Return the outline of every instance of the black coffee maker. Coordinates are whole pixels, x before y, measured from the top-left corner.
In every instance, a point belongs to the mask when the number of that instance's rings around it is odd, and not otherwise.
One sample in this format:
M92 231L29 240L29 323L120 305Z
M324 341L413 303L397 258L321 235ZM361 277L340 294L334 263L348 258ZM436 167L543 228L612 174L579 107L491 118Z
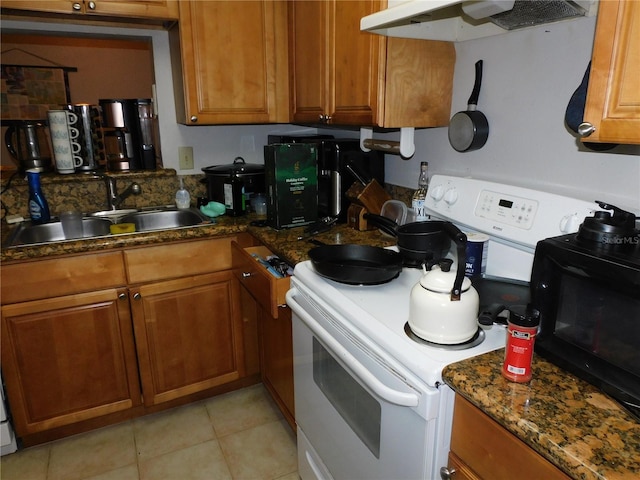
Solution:
M156 156L154 143L155 121L152 109L152 99L100 99L99 103L102 109L105 147L107 162L107 169L114 171L141 170L154 170L156 166Z

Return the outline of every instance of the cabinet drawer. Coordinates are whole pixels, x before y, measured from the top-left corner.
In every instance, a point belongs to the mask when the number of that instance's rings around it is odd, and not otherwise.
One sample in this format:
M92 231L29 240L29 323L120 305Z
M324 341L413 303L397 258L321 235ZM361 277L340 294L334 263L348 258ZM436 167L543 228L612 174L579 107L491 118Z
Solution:
M495 480L510 480L514 478L514 472L518 472L516 477L521 480L536 480L540 479L555 480L566 480L570 478L523 442L461 396L456 394L451 445L451 451L474 472L481 478Z
M134 248L124 252L127 268L129 283L141 283L226 270L231 269L231 243L237 237L216 238L163 245Z
M273 318L278 318L278 305L285 305L285 295L290 286L290 278L278 278L273 275L251 255L256 254L265 259L273 253L269 249L263 246L256 246L243 248L234 242L232 246L233 264L234 273L242 284L258 302L259 304L269 312Z
M56 258L4 265L1 268L2 281L1 286L2 303L7 304L97 290L107 288L125 286L126 278L122 253L118 251L91 255L89 262L87 255L82 255Z

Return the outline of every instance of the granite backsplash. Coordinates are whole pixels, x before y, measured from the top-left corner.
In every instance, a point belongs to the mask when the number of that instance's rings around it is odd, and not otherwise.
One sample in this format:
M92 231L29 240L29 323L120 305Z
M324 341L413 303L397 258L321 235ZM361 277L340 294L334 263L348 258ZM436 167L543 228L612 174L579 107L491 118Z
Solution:
M65 175L46 173L41 176L42 189L50 207L51 215L56 216L61 212L69 210L81 211L87 213L108 209L106 183L104 178L98 175L81 173ZM106 174L116 179L117 192L122 192L133 182L139 183L142 189L141 195L131 195L125 199L119 208L140 208L174 204L175 194L179 187L179 177L174 169L159 169L154 171L110 172ZM0 218L4 219L8 215L18 214L26 218L28 214L28 186L24 176L14 172L2 172L0 183L2 189ZM207 187L204 174L199 175L183 175L184 183L191 196L191 205L195 207L197 197L207 197ZM412 190L401 186L385 185L385 188L393 198L403 201L410 206Z

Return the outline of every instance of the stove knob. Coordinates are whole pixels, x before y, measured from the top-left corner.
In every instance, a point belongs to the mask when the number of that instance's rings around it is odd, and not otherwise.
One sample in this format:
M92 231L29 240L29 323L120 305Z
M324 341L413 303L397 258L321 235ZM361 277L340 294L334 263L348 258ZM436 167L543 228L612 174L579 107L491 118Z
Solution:
M560 231L567 234L575 233L578 229L580 222L576 214L570 214L572 215L567 215L562 218L560 222Z
M450 188L445 192L444 196L444 200L447 204L452 205L456 202L458 198L458 194L456 189L454 188Z
M437 202L441 200L444 195L444 189L442 185L437 185L429 191L430 196Z

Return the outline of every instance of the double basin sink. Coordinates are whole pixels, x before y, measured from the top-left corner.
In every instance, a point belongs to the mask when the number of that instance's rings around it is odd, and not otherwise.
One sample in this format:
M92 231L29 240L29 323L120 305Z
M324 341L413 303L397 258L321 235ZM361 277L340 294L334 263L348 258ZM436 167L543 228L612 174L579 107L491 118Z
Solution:
M196 209L178 209L174 207L159 207L159 208L136 210L124 210L104 211L86 215L83 219L83 239L90 238L102 237L111 235L111 225L118 224L134 224L136 233L161 230L170 230L180 228L211 224L212 220ZM64 234L61 222L59 220L37 225L24 221L11 234L5 243L4 247L13 247L58 242L68 240Z

